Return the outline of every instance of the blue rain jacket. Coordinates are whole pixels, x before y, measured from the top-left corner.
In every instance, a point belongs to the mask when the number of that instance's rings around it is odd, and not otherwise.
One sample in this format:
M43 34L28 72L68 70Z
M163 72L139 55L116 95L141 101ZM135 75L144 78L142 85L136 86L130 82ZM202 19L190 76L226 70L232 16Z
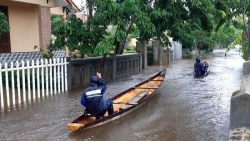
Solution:
M100 115L105 113L107 108L106 104L107 105L108 105L107 101L103 96L106 92L107 88L105 82L106 81L102 78L98 78L96 75L92 75L90 81L89 87L84 91L81 99L81 103L85 108L86 106L86 111L92 115Z
M201 63L200 64L200 59L198 58L196 58L196 63L194 64L194 68L195 76L200 76L205 74L206 73L206 69L204 65Z

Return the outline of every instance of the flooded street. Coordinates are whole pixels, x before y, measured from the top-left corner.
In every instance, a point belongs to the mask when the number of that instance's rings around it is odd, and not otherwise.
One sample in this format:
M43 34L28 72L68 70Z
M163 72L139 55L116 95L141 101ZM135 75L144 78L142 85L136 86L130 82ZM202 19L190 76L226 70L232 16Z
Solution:
M74 132L70 132L67 128L67 124L82 114L84 109L79 102L84 88L59 94L48 98L44 98L31 104L22 105L18 108L2 111L0 117L0 140L19 141L76 141L80 140L87 141L227 141L229 132L230 103L230 99L233 92L239 89L242 79L242 73L243 61L237 49L228 52L226 59L224 55L225 50L215 50L207 60L210 66L210 74L202 79L194 79L192 75L195 59L185 60L174 60L167 70L167 74L163 83L154 96L142 106L136 110L122 118L109 123L102 126L84 131ZM114 82L108 83L108 92L105 96L109 98L121 92L154 75L162 69L158 67L150 67L140 74L128 77Z

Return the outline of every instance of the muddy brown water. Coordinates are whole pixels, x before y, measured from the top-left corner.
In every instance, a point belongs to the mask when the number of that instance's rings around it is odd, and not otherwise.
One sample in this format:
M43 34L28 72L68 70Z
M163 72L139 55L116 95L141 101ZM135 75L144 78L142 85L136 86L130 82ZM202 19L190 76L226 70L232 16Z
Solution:
M84 131L75 132L71 132L67 129L66 125L81 114L84 109L80 104L80 100L83 88L59 94L28 104L22 105L16 108L4 110L2 109L0 117L0 140L3 141L7 140L12 141L16 140L21 141L76 141L80 140L85 141L224 141L228 140L230 109L230 100L232 93L240 88L240 84L242 80L242 71L243 61L240 56L238 50L232 50L228 53L226 59L224 55L225 50L216 50L211 53L211 57L207 60L211 67L209 75L202 79L194 79L192 76L194 59L174 60L167 70L166 78L157 93L147 102L142 106L136 110L122 118L98 127ZM163 69L159 67L150 67L140 74L135 75L109 83L108 84L108 92L105 96L109 98L146 79Z

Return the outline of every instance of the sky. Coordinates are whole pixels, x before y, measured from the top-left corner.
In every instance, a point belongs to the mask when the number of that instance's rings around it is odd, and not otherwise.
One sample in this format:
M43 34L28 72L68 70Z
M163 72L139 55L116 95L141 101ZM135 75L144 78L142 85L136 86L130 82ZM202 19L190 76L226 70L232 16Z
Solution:
M73 1L80 9L81 5L81 0L73 0Z

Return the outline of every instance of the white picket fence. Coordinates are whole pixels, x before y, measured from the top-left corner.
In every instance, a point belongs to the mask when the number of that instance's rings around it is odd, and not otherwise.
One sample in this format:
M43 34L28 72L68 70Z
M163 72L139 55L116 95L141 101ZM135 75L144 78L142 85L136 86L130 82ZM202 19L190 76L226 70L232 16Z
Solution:
M27 102L46 96L62 92L67 91L67 63L66 58L56 58L52 59L48 59L44 60L42 59L36 60L16 62L10 62L10 66L6 63L3 64L3 68L0 62L0 97L1 107L5 107L5 106L9 107L11 104L15 106L15 105ZM11 83L10 85L9 87L9 83Z

